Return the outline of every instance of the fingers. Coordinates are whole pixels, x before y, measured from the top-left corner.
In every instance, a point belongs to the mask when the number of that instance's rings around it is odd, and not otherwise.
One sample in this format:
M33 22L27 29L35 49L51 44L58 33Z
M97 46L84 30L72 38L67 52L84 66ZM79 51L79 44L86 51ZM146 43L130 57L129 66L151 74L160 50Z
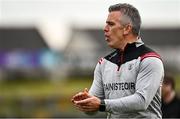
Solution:
M73 100L77 100L75 101L82 100L84 97L84 93L83 92L79 92L79 93L74 96L73 95Z
M88 105L78 105L74 104L77 109L81 111L88 112L90 112L95 111L94 107L92 107Z
M75 107L79 110L82 111L86 112L93 111L97 111L99 108L100 103L100 99L94 96L90 96L92 97L81 100L74 100L74 102L73 102Z
M77 101L75 101L73 102L77 105L88 105L88 103L89 103L91 99L89 98L86 99Z
M95 110L93 106L91 106L91 97L93 96L89 95L88 90L86 87L83 91L84 92L80 92L74 95L71 100L76 108L81 111L88 112L94 111Z
M83 92L80 92L73 96L71 100L72 102L82 100L90 97L90 95L88 93L88 89L86 87Z
M88 89L86 87L84 90L85 93L88 93Z
M87 112L91 109L84 108L86 107L78 106L74 106L79 110L85 112Z

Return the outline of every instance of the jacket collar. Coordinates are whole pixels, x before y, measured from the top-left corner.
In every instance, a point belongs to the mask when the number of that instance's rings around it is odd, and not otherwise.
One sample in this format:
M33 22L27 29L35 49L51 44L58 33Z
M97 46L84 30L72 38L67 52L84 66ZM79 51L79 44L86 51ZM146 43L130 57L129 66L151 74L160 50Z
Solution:
M134 50L138 47L144 44L144 43L140 37L136 40L136 41L132 43L128 43L125 48L123 52L125 53L130 52ZM123 51L117 50L121 52Z

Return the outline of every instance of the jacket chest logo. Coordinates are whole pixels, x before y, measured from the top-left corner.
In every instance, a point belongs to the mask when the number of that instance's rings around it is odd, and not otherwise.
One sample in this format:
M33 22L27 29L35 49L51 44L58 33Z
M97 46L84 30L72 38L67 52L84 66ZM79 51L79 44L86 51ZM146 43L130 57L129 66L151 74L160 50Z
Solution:
M132 69L134 64L129 64L128 66L128 70L131 70Z

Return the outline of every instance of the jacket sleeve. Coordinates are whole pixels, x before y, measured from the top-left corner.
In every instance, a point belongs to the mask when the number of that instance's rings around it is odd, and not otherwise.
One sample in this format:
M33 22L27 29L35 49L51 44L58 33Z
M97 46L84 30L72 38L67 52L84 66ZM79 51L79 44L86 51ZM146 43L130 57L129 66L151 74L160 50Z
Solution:
M158 58L153 57L149 57L144 59L143 59L140 64L139 70L136 81L136 90L134 94L132 95L121 98L115 99L105 99L106 109L107 111L112 112L116 111L117 112L128 112L146 110L155 96L157 91L161 86L162 81L164 76L164 70L162 61Z
M94 73L94 79L91 87L89 91L90 94L95 96L101 99L104 99L104 93L102 79L101 64L98 63L96 66Z

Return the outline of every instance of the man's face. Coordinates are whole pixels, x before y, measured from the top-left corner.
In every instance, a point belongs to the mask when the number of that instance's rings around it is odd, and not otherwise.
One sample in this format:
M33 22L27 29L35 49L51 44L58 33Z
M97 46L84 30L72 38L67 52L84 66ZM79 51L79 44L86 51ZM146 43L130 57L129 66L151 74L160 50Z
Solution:
M111 48L118 48L122 46L122 45L125 41L123 34L124 34L124 28L122 24L120 22L122 15L120 11L112 11L114 12L110 12L108 15L108 17L106 21L106 26L105 24L104 30L105 38L108 44Z
M166 97L168 95L172 92L172 86L169 84L167 84L163 83L162 90L162 97Z

